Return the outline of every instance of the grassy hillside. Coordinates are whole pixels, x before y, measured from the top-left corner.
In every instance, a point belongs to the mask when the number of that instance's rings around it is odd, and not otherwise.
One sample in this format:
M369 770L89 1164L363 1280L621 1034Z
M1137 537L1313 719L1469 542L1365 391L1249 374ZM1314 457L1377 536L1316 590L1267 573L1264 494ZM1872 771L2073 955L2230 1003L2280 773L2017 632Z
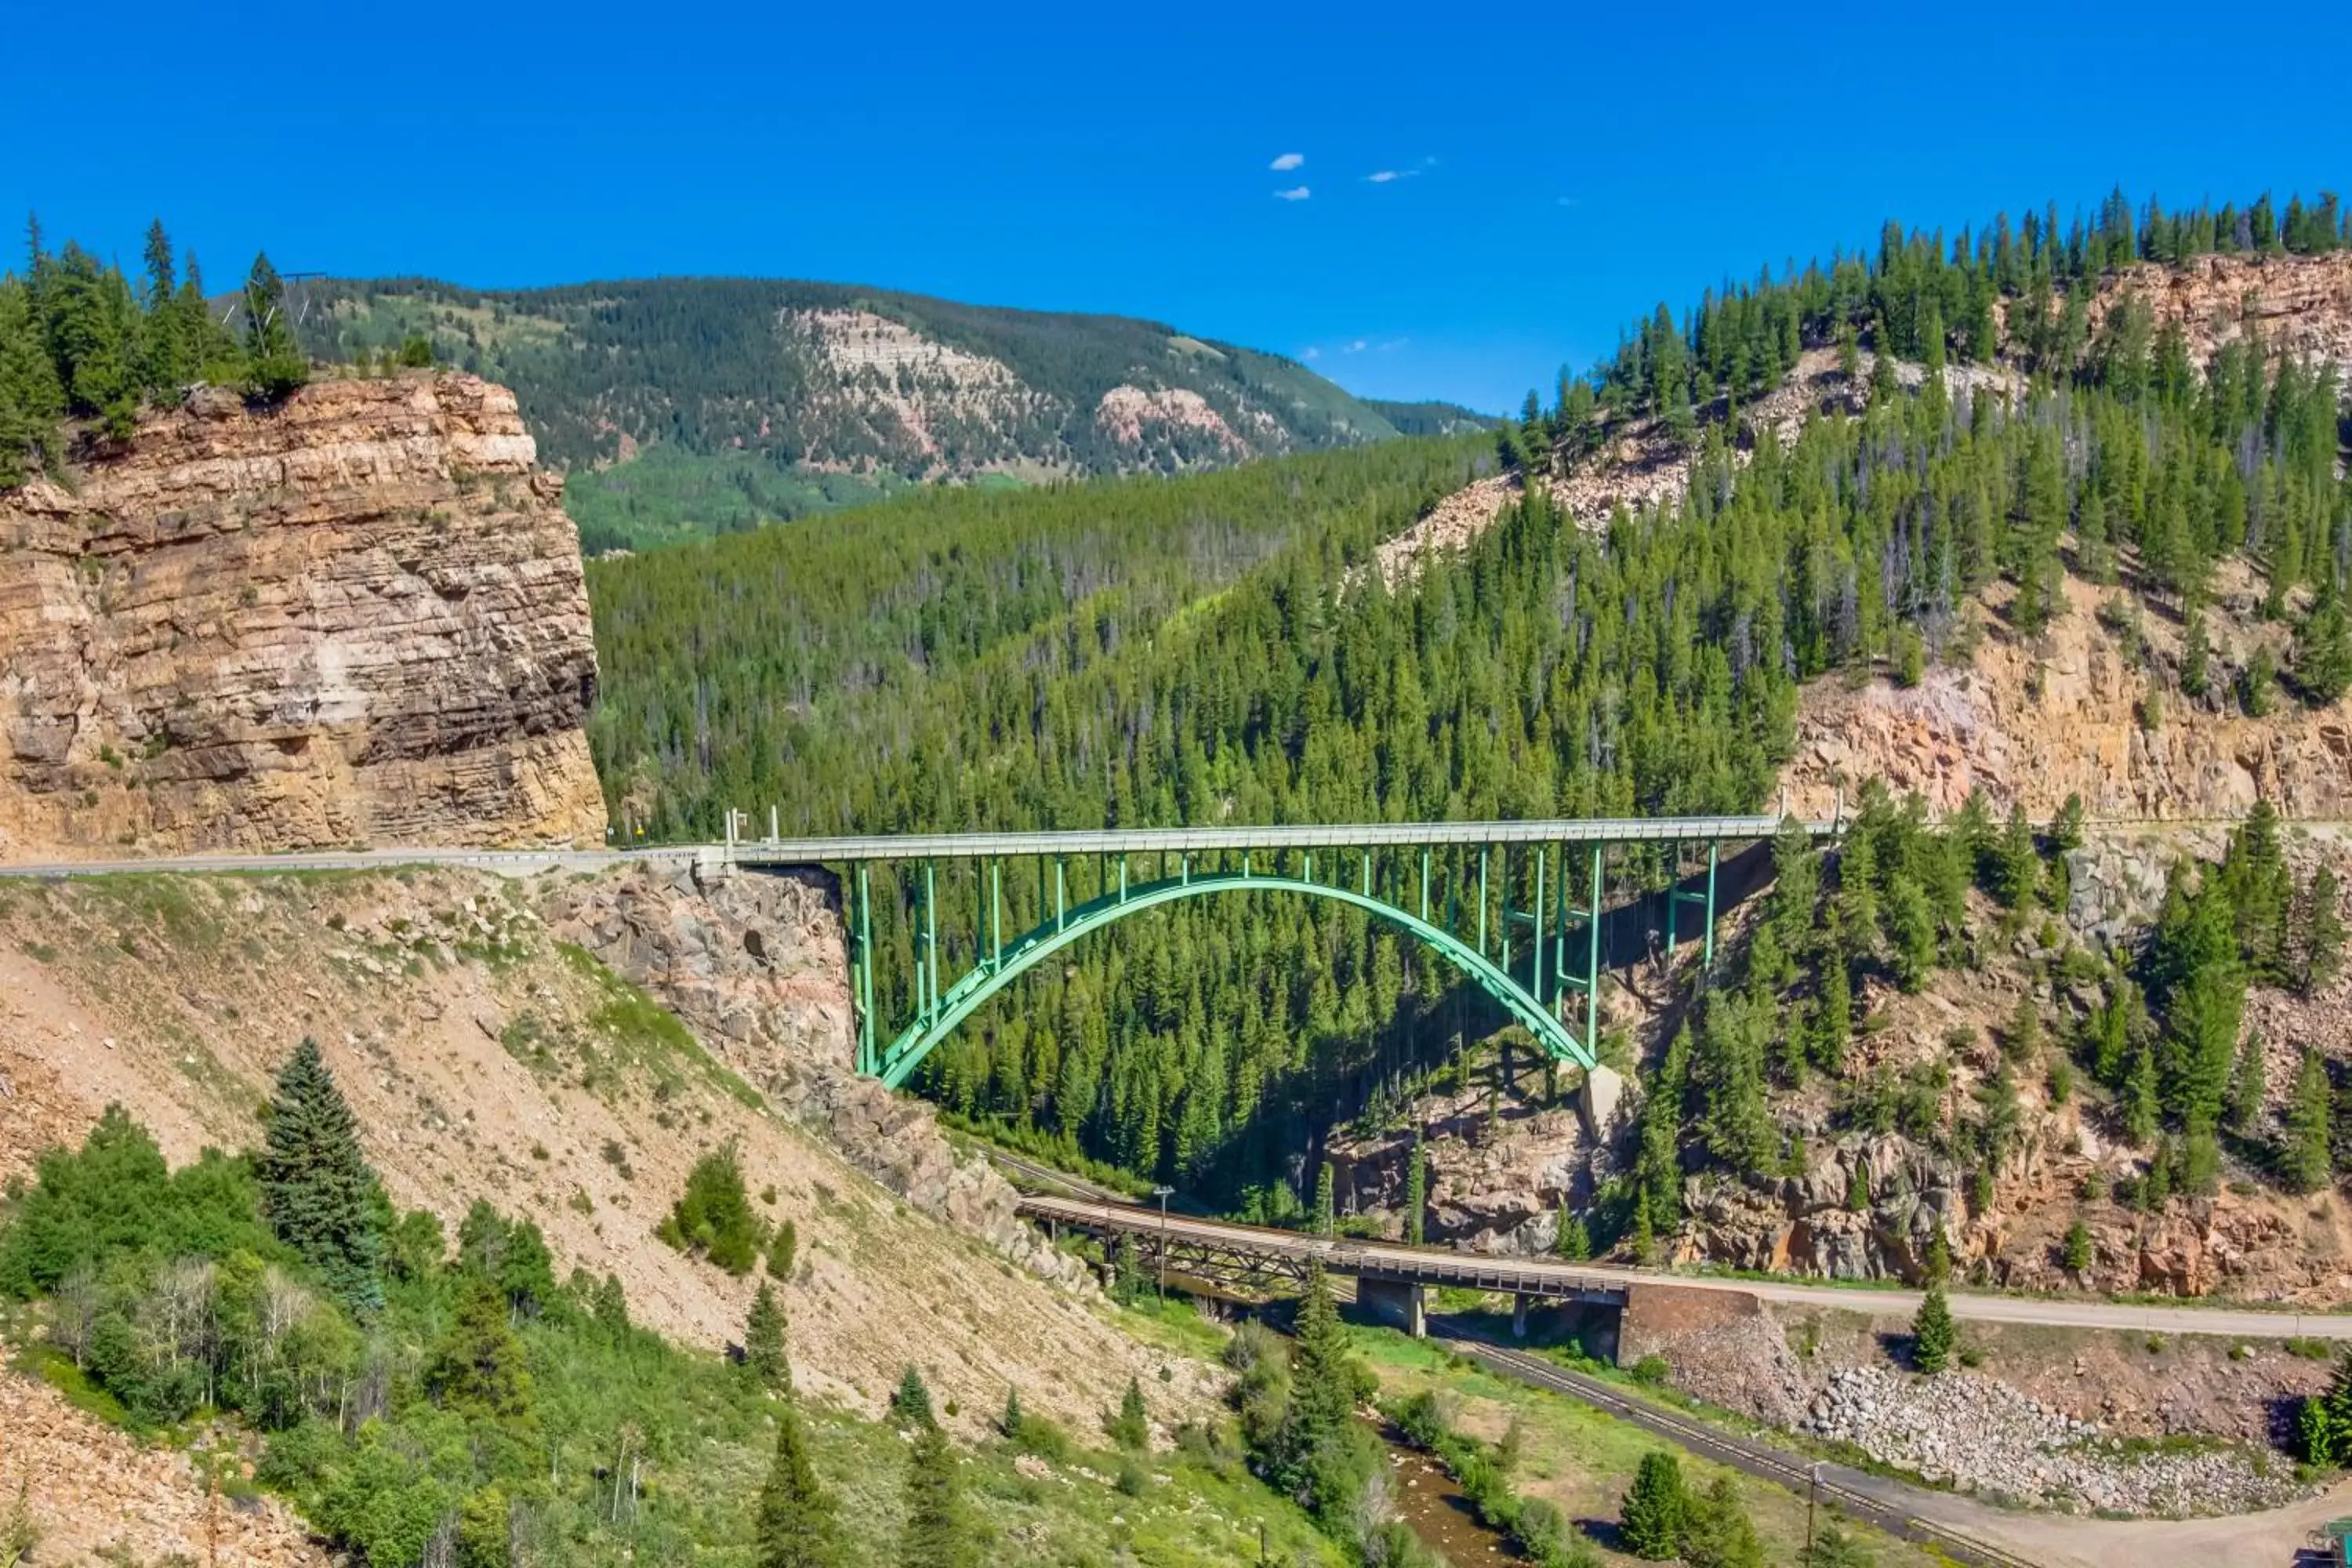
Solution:
M374 359L421 335L441 359L512 385L545 458L574 471L572 499L591 549L663 542L857 503L916 482L1197 470L1260 457L1387 439L1397 430L1381 414L1293 361L1127 318L1013 310L841 285L744 279L664 279L511 291L477 291L420 279L313 283L306 346L329 360ZM648 473L639 455L656 452L663 462Z

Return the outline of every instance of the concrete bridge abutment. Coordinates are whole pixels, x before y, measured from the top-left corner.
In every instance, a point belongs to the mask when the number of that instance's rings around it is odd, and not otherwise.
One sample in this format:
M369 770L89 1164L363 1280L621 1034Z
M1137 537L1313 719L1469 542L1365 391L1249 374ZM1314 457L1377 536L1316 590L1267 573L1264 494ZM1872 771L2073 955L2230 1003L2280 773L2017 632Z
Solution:
M1417 1339L1426 1337L1426 1289L1421 1282L1390 1279L1368 1275L1360 1277L1357 1285L1357 1300L1363 1310L1391 1326L1398 1328Z

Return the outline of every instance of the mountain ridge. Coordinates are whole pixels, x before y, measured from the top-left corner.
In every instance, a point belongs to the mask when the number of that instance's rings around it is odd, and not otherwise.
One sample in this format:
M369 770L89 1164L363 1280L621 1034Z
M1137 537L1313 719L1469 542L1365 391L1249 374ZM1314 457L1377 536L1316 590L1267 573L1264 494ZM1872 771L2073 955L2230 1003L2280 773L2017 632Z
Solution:
M869 500L924 483L1030 483L1114 474L1193 472L1268 456L1390 440L1400 433L1386 415L1291 359L1132 317L976 305L862 285L779 279L660 278L485 291L423 278L311 280L302 308L304 345L319 359L371 364L422 336L436 358L512 386L546 460L572 473L591 549L736 530Z

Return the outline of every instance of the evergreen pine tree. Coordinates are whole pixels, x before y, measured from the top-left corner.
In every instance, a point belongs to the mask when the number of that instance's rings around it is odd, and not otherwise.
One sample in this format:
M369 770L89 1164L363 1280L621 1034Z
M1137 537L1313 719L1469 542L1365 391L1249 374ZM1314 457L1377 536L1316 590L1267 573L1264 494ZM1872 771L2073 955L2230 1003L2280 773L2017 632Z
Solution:
M354 1118L336 1087L314 1040L306 1037L281 1068L270 1104L264 1147L255 1161L265 1215L273 1231L319 1272L336 1297L356 1310L372 1310L383 1305L377 1183L359 1147Z
M1621 1508L1621 1544L1625 1552L1644 1560L1664 1561L1679 1555L1690 1500L1676 1457L1662 1449L1645 1453Z
M1691 1568L1766 1568L1761 1541L1729 1474L1718 1474L1704 1493L1692 1500L1683 1535L1681 1554Z
M947 1435L934 1424L920 1425L912 1446L907 1479L907 1520L895 1562L902 1568L978 1568L979 1552L963 1500L956 1457Z
M2333 704L2352 689L2352 627L2348 627L2341 595L2333 589L2331 581L2297 632L2293 655L2294 682L2306 700L2316 707Z
M1123 1449L1140 1450L1148 1447L1150 1440L1149 1417L1138 1379L1131 1376L1117 1413L1106 1419L1105 1429L1117 1445Z
M257 255L244 289L247 329L245 350L247 391L253 395L269 401L280 400L309 381L309 363L295 337L284 306L282 281L265 254Z
M2332 1117L2332 1094L2324 1059L2315 1050L2305 1050L2286 1115L2286 1142L2280 1160L2281 1177L2290 1191L2297 1194L2315 1192L2328 1182L2332 1170L2329 1137Z
M465 1414L485 1415L510 1425L530 1419L533 1391L524 1348L511 1328L507 1303L493 1284L477 1275L466 1278L454 1320L426 1362L424 1382L433 1399L446 1408Z
M776 1455L759 1498L754 1530L757 1568L833 1568L839 1561L834 1502L817 1480L795 1402L788 1399L780 1406Z
M2127 1142L2136 1146L2146 1146L2155 1139L2159 1112L2158 1088L2154 1051L2143 1043L2132 1055L2124 1095L2124 1123Z
M1008 1386L1007 1401L998 1421L998 1429L1001 1436L1010 1441L1018 1441L1022 1436L1025 1416L1016 1387Z
M892 1425L902 1429L908 1427L926 1428L936 1426L936 1421L930 1394L919 1369L911 1363L904 1368L900 1384L891 1396L888 1406L888 1416Z
M2294 963L2297 991L2307 998L2326 987L2341 971L2347 932L2339 910L2338 879L2333 869L2324 864L2315 869L2300 901Z
M2227 1122L2230 1131L2240 1137L2250 1136L2254 1130L2263 1103L2264 1092L2263 1044L2260 1030L2249 1030L2241 1046L2231 1079Z
M1948 1364L1958 1334L1942 1284L1939 1280L1929 1283L1913 1323L1912 1359L1916 1370L1930 1375L1941 1373Z
M764 1282L759 1287L747 1314L744 1331L745 1364L763 1390L788 1394L792 1392L792 1376L785 1343L785 1316L771 1287Z
M1275 1441L1275 1474L1281 1487L1317 1513L1329 1513L1350 1501L1358 1478L1348 1473L1358 1434L1352 1416L1363 1392L1362 1376L1351 1354L1326 1276L1318 1263L1310 1265L1307 1293L1296 1320L1289 1395Z
M1426 1160L1420 1130L1417 1125L1407 1173L1405 1195L1406 1214L1405 1221L1406 1241L1414 1246L1423 1245L1425 1238L1426 1183Z
M2064 1242L2063 1265L2067 1271L2079 1277L2090 1265L2094 1257L2092 1240L2085 1221L2078 1215L2071 1225Z
M1331 1163L1328 1161L1320 1162L1314 1197L1314 1219L1315 1234L1327 1238L1335 1233L1334 1173Z

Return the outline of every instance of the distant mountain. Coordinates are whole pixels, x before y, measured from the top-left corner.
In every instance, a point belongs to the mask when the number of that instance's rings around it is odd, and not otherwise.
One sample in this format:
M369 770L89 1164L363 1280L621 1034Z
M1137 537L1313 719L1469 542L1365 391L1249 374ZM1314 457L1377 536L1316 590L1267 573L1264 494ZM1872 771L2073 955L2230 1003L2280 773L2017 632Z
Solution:
M593 548L740 529L931 482L1030 483L1066 477L1202 470L1260 457L1393 438L1399 428L1383 413L1290 360L1127 318L994 309L851 286L743 279L665 279L510 291L476 291L423 279L314 281L304 313L309 349L324 360L380 356L416 333L429 338L437 358L512 386L545 461L572 470L572 505Z
M1504 422L1496 416L1484 415L1456 404L1434 400L1410 402L1367 398L1360 400L1404 436L1448 436L1493 429Z

